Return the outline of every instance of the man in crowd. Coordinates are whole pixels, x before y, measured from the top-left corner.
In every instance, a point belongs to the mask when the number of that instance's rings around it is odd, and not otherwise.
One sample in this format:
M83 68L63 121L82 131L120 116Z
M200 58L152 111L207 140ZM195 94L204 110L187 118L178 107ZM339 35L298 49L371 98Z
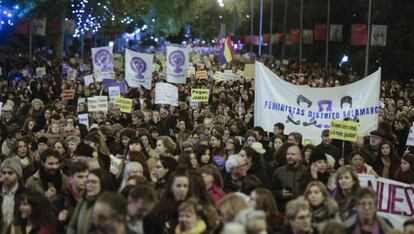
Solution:
M60 212L58 217L60 222L66 223L70 220L70 216L75 208L81 197L84 193L86 188L86 181L89 171L87 165L81 162L74 162L69 165L69 179L64 192L63 208Z
M21 185L19 181L22 177L23 173L22 168L18 159L14 157L6 159L1 165L0 168L1 173L0 194L0 203L1 207L0 220L0 234L4 234L12 223L15 216L18 211L19 207L18 198L20 194L24 192L25 189L23 185Z
M128 228L132 231L137 234L150 233L162 233L162 228L158 225L154 225L154 222L157 217L154 216L153 210L157 202L157 197L155 192L153 188L148 185L141 184L134 187L130 192L128 196L127 213L127 220Z
M40 156L41 163L41 167L33 176L29 177L26 183L26 187L36 190L44 194L51 201L57 201L58 199L66 189L68 178L60 170L60 156L58 152L52 149L46 149Z
M271 184L272 189L273 193L280 203L282 208L283 208L288 201L297 197L302 194L307 184L311 177L309 171L309 167L301 163L302 155L300 148L297 145L291 144L287 149L286 155L287 165L278 168L274 171Z
M97 234L124 234L133 233L128 230L126 223L127 203L123 197L119 193L111 192L106 192L100 196L95 203L93 209L93 222L95 226Z
M324 153L324 154L328 154L335 158L336 162L337 161L342 157L340 150L337 147L332 144L332 140L329 136L329 129L324 129L321 134L322 142L318 145L315 147L318 149Z
M364 153L366 163L370 165L374 162L377 156L378 152L379 146L384 139L385 138L385 134L381 131L379 130L375 130L371 132L370 133L369 140L369 144L364 146L362 150Z

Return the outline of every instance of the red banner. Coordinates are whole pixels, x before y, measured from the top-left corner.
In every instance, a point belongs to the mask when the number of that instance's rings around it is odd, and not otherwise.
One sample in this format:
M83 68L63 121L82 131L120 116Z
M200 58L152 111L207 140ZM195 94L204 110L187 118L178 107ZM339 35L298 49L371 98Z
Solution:
M15 31L17 34L21 34L25 35L28 34L29 28L29 21L27 20L20 20L22 21L17 21L16 24Z
M314 29L314 40L317 41L325 41L326 39L327 30L326 29L326 24L315 24Z
M291 43L300 43L300 29L290 29L290 39Z
M273 44L281 44L283 41L283 33L275 33L272 38Z
M367 39L367 26L364 24L352 24L351 37L351 45L355 45L357 46L362 45L366 45Z

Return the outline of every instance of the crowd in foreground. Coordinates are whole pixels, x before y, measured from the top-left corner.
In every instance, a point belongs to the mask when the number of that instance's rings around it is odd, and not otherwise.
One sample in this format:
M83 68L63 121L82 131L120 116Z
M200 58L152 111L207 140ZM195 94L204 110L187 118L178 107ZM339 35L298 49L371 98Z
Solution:
M200 80L190 76L185 85L178 85L180 105L154 105L154 89L130 88L122 95L134 100L132 114L122 113L120 107L110 104L107 112L88 112L88 107L83 98L99 95L107 95L108 91L98 82L85 86L82 76L88 72L79 70L77 79L71 80L62 72L60 64L36 64L32 67L14 59L10 63L11 70L0 85L0 100L3 104L0 125L1 162L0 205L0 234L59 233L75 234L98 233L118 234L131 233L167 233L186 234L211 233L236 234L289 233L295 234L320 233L414 233L414 219L407 220L401 230L394 228L390 221L377 215L377 194L371 190L360 186L358 174L369 174L414 185L414 156L406 143L411 123L414 119L412 82L400 83L383 79L381 87L381 100L383 105L380 111L378 129L352 143L332 140L327 130L322 132L320 145L302 144L301 132L284 132L284 123L275 123L273 132L265 132L261 127L253 126L254 80L242 78L232 81ZM280 64L269 57L262 61L278 75L291 83L313 87L331 87L355 81L362 78L350 70L334 68L325 69L319 64L306 63L300 68L296 63ZM192 88L210 88L211 95L209 102L190 107L189 98ZM224 69L241 70L248 61L236 60L221 68L217 58L209 56L210 64L208 68L196 68L214 71ZM47 66L48 74L40 78L30 78L32 69L40 65ZM75 89L75 99L63 100L61 94L64 89ZM166 79L162 72L153 72L153 85ZM79 123L78 114L89 115L89 127ZM122 77L122 71L117 71L117 78Z

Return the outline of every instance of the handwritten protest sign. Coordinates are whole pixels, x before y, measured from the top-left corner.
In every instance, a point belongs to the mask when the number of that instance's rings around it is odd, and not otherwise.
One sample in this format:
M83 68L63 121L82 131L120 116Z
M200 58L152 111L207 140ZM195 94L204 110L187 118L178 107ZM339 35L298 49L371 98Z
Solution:
M244 77L254 79L255 77L255 64L245 64L244 71Z
M88 110L89 112L93 112L102 111L107 112L108 108L108 103L107 96L95 96L87 99L88 106Z
M178 91L177 87L171 84L165 83L157 83L155 89L155 104L169 104L174 106L178 106Z
M87 113L83 113L85 114L80 114L78 115L78 119L79 123L84 124L89 130L89 118Z
M93 77L93 75L88 75L83 77L85 85L86 86L88 86L94 82Z
M197 71L196 74L195 73L197 79L208 79L208 75L206 70L199 70L201 71Z
M110 86L112 87L108 87L109 100L112 101L117 97L121 95L120 88L119 86Z
M192 102L208 102L209 98L209 89L192 89L191 92L191 98Z
M118 96L118 97L115 98L114 103L114 104L120 108L121 112L126 113L131 113L132 111L132 106L133 104L132 99L127 98L123 98Z
M350 121L348 121L332 120L329 132L329 136L331 139L335 139L354 142L356 141L358 135L358 131L359 123Z
M74 98L75 94L75 90L73 89L65 89L67 90L62 90L62 99L67 100L75 99Z
M46 75L46 68L44 67L37 67L35 71L36 73L36 77L39 78L44 77L42 76Z
M377 204L376 209L379 216L385 217L390 220L395 228L401 229L404 221L414 216L414 189L408 184L406 184L396 181L380 177L376 177L371 175L359 174L358 176L361 187L368 187L376 191L377 195Z

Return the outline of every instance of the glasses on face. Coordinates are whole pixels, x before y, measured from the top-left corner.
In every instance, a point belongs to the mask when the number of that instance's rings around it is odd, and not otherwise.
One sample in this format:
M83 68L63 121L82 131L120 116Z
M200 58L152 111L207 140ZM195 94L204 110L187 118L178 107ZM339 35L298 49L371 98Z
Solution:
M375 205L375 203L371 201L366 201L364 202L359 202L358 205L362 207L364 207L373 208Z

